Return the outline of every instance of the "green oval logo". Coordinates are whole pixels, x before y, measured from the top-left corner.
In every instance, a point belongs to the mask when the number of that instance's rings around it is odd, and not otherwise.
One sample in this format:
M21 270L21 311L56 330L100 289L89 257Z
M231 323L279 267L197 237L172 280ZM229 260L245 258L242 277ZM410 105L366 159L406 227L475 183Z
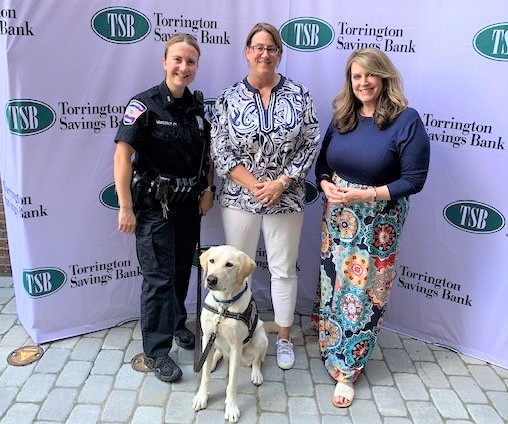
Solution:
M486 27L477 32L473 40L473 46L476 51L483 56L490 59L504 61L508 61L508 23L498 23Z
M54 294L56 292L64 286L67 278L66 274L61 269L55 268L38 268L36 269L23 270L23 285L28 295L33 298L39 298Z
M56 112L48 105L40 101L29 99L12 99L6 104L5 113L9 129L12 134L23 136L28 136L37 134L47 130L56 122Z
M105 206L111 209L119 209L118 197L117 197L115 185L116 184L112 183L104 188L100 193L100 202Z
M334 38L334 30L332 26L326 22L320 19L309 17L302 17L289 20L280 27L280 32L283 43L292 49L299 51L314 51L322 49L331 44Z
M314 203L319 197L319 192L317 189L316 185L306 180L305 183L305 203L308 204Z
M128 44L138 42L145 38L150 33L151 27L151 23L147 17L134 9L126 7L111 7L100 10L92 17L91 24L93 31L101 38L109 42L123 44Z
M474 233L481 233L485 234L497 232L503 228L505 224L505 219L503 215L493 207L479 202L471 201L459 201L448 204L444 209L443 214L445 219L448 223L457 228L464 231Z

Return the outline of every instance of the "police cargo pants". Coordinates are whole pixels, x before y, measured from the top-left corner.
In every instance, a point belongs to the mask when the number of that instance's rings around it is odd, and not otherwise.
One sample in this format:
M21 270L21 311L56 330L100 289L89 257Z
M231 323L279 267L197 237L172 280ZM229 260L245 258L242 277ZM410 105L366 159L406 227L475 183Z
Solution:
M185 304L185 299L187 295L192 264L199 235L200 220L198 210L198 204L196 200L188 201L176 207L171 207L167 218L163 218L160 203L151 197L146 197L137 211L136 242L137 254L143 277L141 299L141 317L140 321L142 334L143 348L145 355L152 358L163 355L167 355L171 349L174 331L184 328L187 315Z

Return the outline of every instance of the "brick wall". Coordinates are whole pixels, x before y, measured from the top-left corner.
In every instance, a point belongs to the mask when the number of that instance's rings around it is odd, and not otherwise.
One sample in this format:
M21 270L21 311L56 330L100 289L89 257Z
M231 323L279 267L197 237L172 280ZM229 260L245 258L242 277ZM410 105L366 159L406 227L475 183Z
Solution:
M0 276L10 276L11 274L10 256L8 247L7 234L5 223L5 215L3 201L2 190L2 186L0 183Z

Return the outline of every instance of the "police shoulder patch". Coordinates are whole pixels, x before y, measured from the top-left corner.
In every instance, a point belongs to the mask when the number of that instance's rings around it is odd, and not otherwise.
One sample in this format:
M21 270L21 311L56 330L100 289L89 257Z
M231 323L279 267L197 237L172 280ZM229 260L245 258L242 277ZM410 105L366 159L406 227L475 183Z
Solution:
M125 111L123 119L123 125L132 125L136 122L137 118L143 114L147 109L147 108L143 103L136 99L132 99L128 105Z

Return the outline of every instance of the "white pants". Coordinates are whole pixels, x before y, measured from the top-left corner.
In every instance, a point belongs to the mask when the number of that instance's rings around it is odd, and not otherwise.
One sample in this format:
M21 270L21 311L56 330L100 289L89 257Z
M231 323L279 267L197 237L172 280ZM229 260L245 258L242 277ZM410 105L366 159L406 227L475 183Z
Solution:
M271 292L275 323L281 327L290 327L293 322L296 303L298 284L296 272L296 264L298 255L300 239L303 224L304 212L298 212L287 214L275 214L271 215L257 214L231 208L221 208L223 225L225 234L226 243L231 245L244 252L255 260L259 237L262 230L266 249L268 266L271 276Z

